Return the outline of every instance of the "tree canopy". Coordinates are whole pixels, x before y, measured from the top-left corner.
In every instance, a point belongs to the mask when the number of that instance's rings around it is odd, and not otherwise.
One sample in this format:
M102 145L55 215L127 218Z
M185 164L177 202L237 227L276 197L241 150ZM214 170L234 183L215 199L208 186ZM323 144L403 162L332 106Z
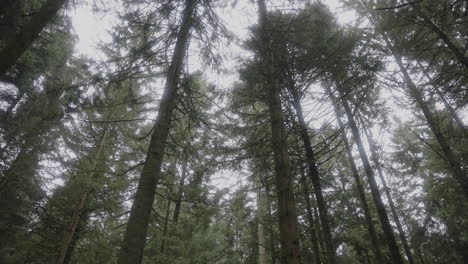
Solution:
M108 1L5 0L0 3L0 263L76 263L277 264L403 263L414 264L463 264L468 262L468 1L457 0L381 1L359 0L325 1L222 0ZM79 48L83 35L76 29L83 21L78 8L103 21L92 30L101 34L90 55Z

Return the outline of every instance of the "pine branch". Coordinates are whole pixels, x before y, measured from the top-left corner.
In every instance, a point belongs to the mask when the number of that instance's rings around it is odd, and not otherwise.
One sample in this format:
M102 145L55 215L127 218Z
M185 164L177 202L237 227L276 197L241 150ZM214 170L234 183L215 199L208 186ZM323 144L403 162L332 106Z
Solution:
M417 0L419 1L415 1L402 4L395 6L390 7L374 8L374 10L379 10L379 11L383 10L387 10L398 9L406 6L415 4L424 1L422 0Z

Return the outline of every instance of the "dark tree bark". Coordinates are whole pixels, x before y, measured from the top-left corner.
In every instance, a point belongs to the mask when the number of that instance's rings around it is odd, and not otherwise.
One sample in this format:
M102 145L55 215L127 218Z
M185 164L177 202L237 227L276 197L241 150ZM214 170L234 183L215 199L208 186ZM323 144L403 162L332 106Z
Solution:
M173 55L167 74L165 87L159 108L156 122L153 131L148 152L144 164L141 176L139 180L135 196L125 234L119 254L118 260L118 264L141 263L142 260L150 214L154 199L156 186L161 176L161 167L164 155L166 141L168 134L173 110L175 104L177 91L188 41L193 23L193 13L196 8L195 4L196 0L186 0L181 25L179 30Z
M265 71L265 78L269 93L269 100L268 104L270 116L272 139L272 144L274 156L278 202L278 209L280 230L281 252L281 262L287 264L299 264L300 260L299 241L295 200L292 186L293 182L293 177L291 172L287 141L287 136L284 125L280 94L280 86L276 73L275 60L272 51L271 41L268 37L268 26L266 5L264 0L258 0L259 16L259 23L261 30L261 56L263 59L262 64Z
M378 244L378 240L374 225L372 221L372 217L366 197L365 190L363 185L355 162L352 153L351 146L348 140L344 126L341 120L341 115L338 110L336 106L335 100L333 94L329 94L331 98L334 102L333 104L334 110L338 123L340 129L346 152L350 165L353 178L355 182L358 195L361 205L362 209L363 209L368 231L371 239L372 247L377 263L385 263L383 256Z
M361 138L359 130L356 123L351 109L345 96L345 93L337 80L337 89L346 115L348 120L348 124L350 128L357 145L358 149L368 181L373 198L377 211L387 242L390 254L392 264L400 264L404 263L395 238L392 229L386 210L379 191L379 188L376 181L374 172L371 166ZM332 94L331 89L328 93Z
M8 39L0 51L0 76L4 75L18 60L26 50L38 37L41 32L67 1L68 0L47 0L41 7L37 13L23 26L19 33Z

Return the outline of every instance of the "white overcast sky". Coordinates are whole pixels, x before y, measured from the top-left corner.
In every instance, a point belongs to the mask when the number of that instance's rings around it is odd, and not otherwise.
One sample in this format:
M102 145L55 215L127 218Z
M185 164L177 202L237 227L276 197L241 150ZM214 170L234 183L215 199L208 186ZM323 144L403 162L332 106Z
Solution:
M111 30L112 25L116 23L115 14L111 11L105 14L97 14L92 11L92 7L88 4L83 4L76 7L70 11L75 32L80 39L76 46L77 51L82 54L87 55L92 57L96 55L96 44L102 41L108 40L107 35L107 31ZM249 0L239 0L234 8L228 7L218 13L227 24L229 29L242 39L246 38L248 33L248 27L257 22L256 11L256 6ZM339 22L343 24L349 23L355 19L354 11L344 11L340 4L340 0L328 0L324 1L335 14ZM273 7L276 1L268 1ZM107 1L110 3L118 3L118 1ZM114 9L119 9L119 7L115 7Z

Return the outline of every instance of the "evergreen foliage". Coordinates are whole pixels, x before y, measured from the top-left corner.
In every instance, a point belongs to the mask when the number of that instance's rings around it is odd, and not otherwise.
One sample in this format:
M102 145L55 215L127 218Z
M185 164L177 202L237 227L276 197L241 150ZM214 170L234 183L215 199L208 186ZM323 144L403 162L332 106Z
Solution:
M343 25L325 1L291 1L129 0L93 2L95 16L115 11L109 36L98 45L92 58L80 53L72 21L73 9L88 3L59 0L5 0L0 2L0 263L74 263L277 264L403 263L414 264L468 264L468 115L468 2L460 0L414 1L343 0L343 6L356 14L355 23ZM257 19L242 37L227 26L225 10L239 7L257 11ZM233 63L226 54L231 48L240 54Z

